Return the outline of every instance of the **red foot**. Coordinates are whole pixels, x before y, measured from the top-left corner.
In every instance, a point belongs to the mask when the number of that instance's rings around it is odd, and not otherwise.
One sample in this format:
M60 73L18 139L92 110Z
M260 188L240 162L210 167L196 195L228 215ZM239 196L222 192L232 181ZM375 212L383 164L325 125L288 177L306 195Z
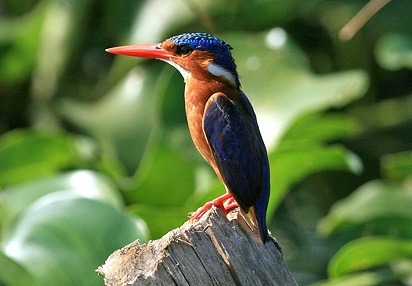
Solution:
M238 202L237 204L236 200L232 197L230 198L225 202L224 203L224 207L226 211L226 212L230 212L229 211L238 207L239 207Z
M206 203L203 207L201 207L195 212L190 214L190 221L194 221L197 220L207 211L213 206L220 207L218 208L222 209L225 214L226 215L228 211L229 211L239 206L238 205L238 204L230 193L227 193L215 199Z

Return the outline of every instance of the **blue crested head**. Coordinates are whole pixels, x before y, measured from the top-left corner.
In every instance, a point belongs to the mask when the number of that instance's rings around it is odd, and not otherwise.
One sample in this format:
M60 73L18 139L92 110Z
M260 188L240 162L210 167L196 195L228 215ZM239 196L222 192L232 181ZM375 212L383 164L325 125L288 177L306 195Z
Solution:
M214 58L214 63L222 67L227 70L235 76L236 84L240 86L235 62L231 54L232 47L228 44L222 40L216 37L206 33L184 33L186 34L177 35L172 37L168 39L176 45L177 53L183 54L191 50L197 50L206 51L212 53Z

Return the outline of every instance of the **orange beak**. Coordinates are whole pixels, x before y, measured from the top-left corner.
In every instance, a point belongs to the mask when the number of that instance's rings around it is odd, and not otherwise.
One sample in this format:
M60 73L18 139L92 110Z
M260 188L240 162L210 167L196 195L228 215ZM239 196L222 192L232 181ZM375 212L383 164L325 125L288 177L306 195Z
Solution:
M143 44L141 45L132 45L115 47L106 49L105 51L110 53L115 54L130 56L144 58L151 58L164 60L168 60L176 56L174 54L161 48L159 44Z

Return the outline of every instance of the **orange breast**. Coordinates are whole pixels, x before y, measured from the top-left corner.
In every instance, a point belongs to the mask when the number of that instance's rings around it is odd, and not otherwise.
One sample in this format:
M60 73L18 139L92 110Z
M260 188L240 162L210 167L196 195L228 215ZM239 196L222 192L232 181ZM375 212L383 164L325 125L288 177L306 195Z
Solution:
M232 97L234 93L227 89L226 85L214 80L201 81L191 78L186 82L185 95L185 106L188 125L191 137L196 147L199 152L213 169L221 180L222 180L221 176L216 164L210 148L203 130L203 119L206 103L213 94L217 92L222 92Z
M203 131L203 118L205 107L207 101L214 92L210 91L211 93L207 92L204 88L191 85L188 82L186 86L185 99L185 105L186 113L190 134L195 146L199 152L212 167L214 167L215 163L209 146L206 139L205 135Z

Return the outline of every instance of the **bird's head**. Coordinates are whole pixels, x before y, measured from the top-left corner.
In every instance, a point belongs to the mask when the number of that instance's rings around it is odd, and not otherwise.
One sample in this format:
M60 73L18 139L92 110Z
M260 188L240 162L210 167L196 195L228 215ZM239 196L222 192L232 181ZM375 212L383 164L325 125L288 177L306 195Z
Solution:
M238 88L240 85L235 63L230 51L233 48L225 42L207 33L187 33L171 37L162 43L154 44L135 45L116 47L105 50L110 53L145 58L153 58L163 60L178 69L186 81L191 77L202 80L207 80L211 78L227 83Z

